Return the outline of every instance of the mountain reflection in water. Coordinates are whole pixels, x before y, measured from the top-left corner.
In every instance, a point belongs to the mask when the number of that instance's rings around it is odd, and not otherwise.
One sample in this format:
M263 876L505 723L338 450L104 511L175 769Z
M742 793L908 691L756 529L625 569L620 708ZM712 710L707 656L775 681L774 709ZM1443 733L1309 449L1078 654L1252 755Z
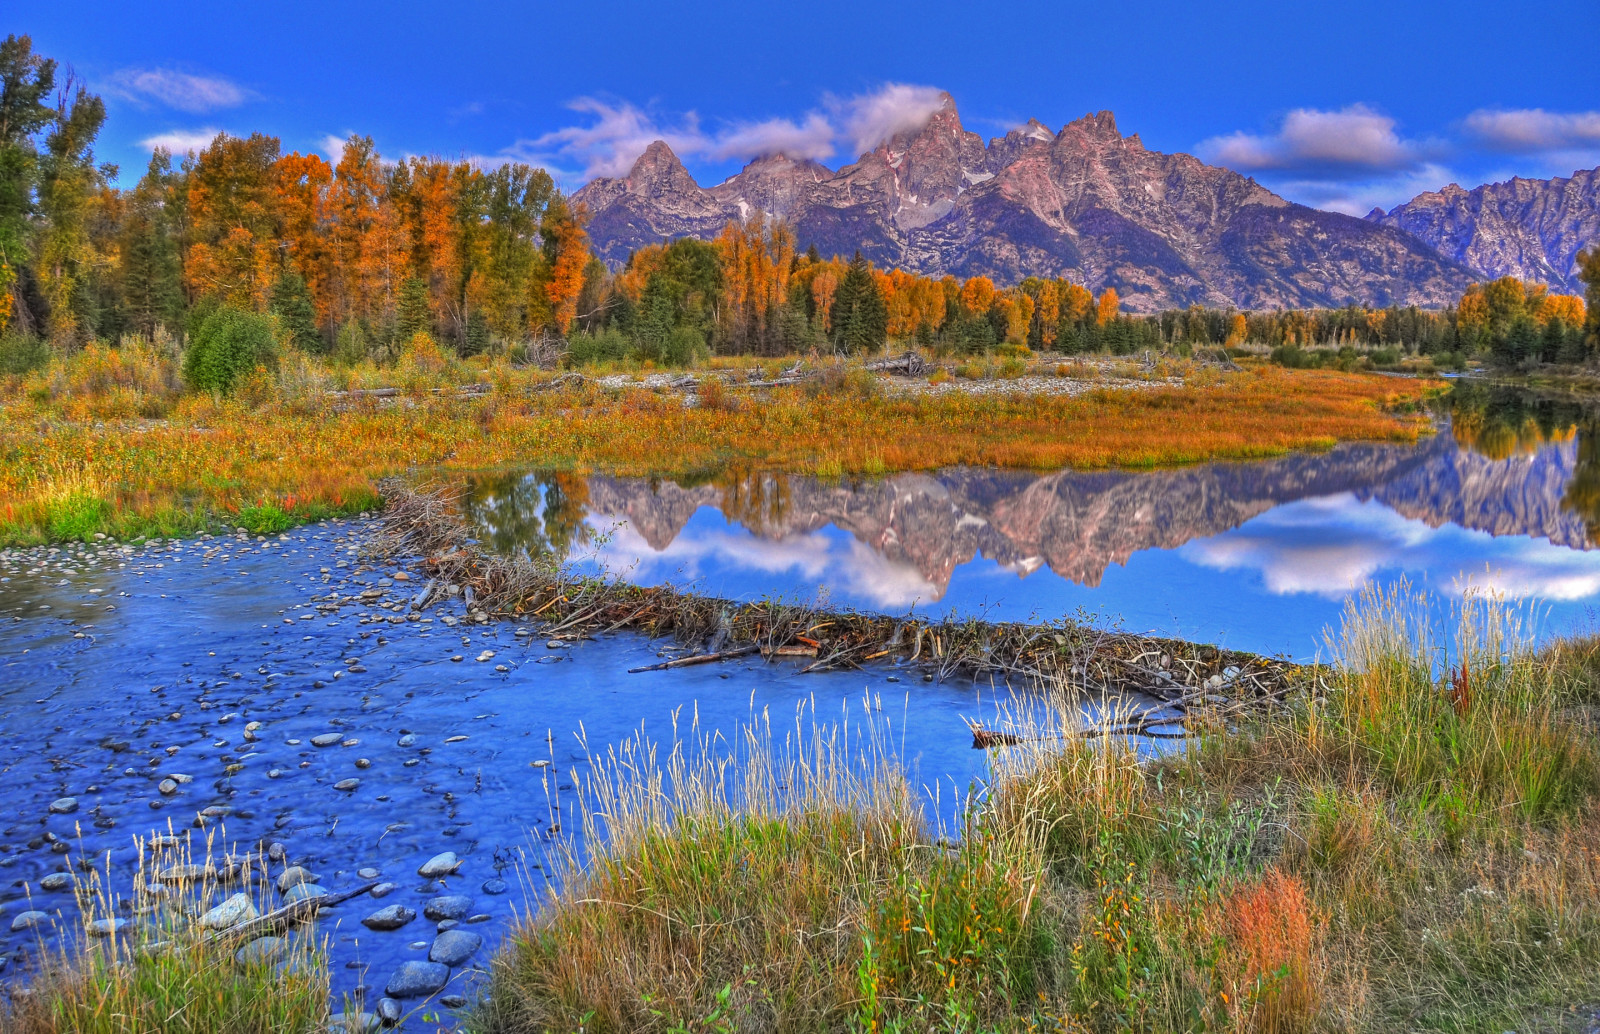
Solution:
M728 474L699 483L535 473L485 478L471 486L469 512L487 546L501 551L569 556L581 567L648 584L668 582L734 598L823 595L835 605L890 612L957 613L1009 620L1077 615L1247 649L1311 656L1350 595L1368 580L1409 579L1449 596L1475 585L1543 601L1542 630L1555 632L1585 621L1600 592L1600 551L1591 550L1600 526L1600 414L1573 402L1536 398L1518 390L1463 383L1447 399L1448 428L1414 446L1348 443L1321 454L1146 472L1025 472L967 468L835 482L794 475Z

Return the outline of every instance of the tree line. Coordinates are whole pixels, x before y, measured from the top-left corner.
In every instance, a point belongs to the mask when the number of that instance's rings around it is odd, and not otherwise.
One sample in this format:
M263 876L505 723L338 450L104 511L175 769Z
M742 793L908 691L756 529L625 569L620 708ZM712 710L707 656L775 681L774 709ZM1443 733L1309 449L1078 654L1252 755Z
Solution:
M701 354L862 353L897 342L965 355L1016 349L1070 353L1264 344L1285 362L1305 362L1308 350L1357 346L1428 355L1486 355L1505 364L1582 361L1600 353L1600 247L1579 256L1588 301L1508 278L1471 287L1455 305L1437 311L1403 307L1245 312L1196 306L1149 315L1123 314L1116 290L1036 277L1003 287L986 278L929 277L802 249L789 225L761 217L728 225L712 240L683 239L639 249L614 271L590 254L583 221L544 170L513 162L491 169L430 156L385 162L367 137L351 136L334 164L315 153L285 152L273 136L221 136L184 157L157 148L136 184L118 189L116 167L96 162L93 146L107 115L102 100L15 34L0 44L0 331L66 349L131 333L192 335L220 310L270 317L270 325L224 318L217 327L249 328L249 356L277 341L346 360L382 359L421 332L465 355L548 337L568 338L574 360L634 357L675 364Z

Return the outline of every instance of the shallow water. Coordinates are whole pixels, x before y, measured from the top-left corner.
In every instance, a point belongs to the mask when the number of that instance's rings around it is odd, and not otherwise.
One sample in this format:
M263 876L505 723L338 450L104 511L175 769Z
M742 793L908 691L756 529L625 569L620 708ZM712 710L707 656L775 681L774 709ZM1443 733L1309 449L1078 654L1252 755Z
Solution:
M489 939L471 962L483 966L514 911L537 901L556 824L574 833L572 775L587 764L580 729L597 752L637 734L670 741L674 710L685 733L696 715L700 732L732 734L753 715L766 710L780 733L795 726L797 707L822 722L872 720L930 796L930 818L950 819L958 795L987 770L962 719L991 719L1009 695L1002 687L926 683L906 670L798 675L796 665L753 660L631 675L627 668L657 661L660 644L624 634L556 649L506 623L446 625L465 615L458 605L403 620L418 582L387 582L394 569L367 570L352 551L365 522L332 522L261 541L233 537L155 547L16 551L0 556L0 875L0 951L15 976L39 950L39 933L9 929L15 916L31 906L51 911L68 928L74 916L70 891L42 892L39 879L87 860L132 875L134 837L164 828L193 829L205 808L227 809L218 822L229 841L249 847L277 842L335 893L360 883L355 870L371 866L399 887L381 901L362 896L325 912L319 929L332 937L334 993L365 991L370 1009L400 961L425 958L435 925L421 916L396 932L367 932L358 920L395 902L417 909L443 889L473 896L469 929ZM426 887L415 870L445 849L465 857L459 876ZM384 597L323 614L311 597L382 589ZM193 777L168 798L157 784L174 773ZM78 803L71 814L51 814L50 803L69 796ZM485 893L484 882L502 876L511 892ZM317 748L311 738L333 731L342 744ZM476 979L470 968L456 972L450 992ZM349 777L361 781L350 791L333 787Z
M739 600L779 594L887 613L983 615L996 620L1056 619L1082 614L1097 622L1243 650L1311 659L1364 583L1405 580L1450 600L1472 586L1535 602L1543 635L1586 626L1600 597L1600 560L1592 530L1600 521L1600 424L1574 403L1546 403L1518 391L1459 388L1447 426L1414 446L1358 443L1261 462L1207 464L1177 470L1032 473L969 468L841 481L798 476L732 476L697 484L525 472L481 478L473 486L472 513L484 539L500 551L564 549L580 566L646 584L672 583Z

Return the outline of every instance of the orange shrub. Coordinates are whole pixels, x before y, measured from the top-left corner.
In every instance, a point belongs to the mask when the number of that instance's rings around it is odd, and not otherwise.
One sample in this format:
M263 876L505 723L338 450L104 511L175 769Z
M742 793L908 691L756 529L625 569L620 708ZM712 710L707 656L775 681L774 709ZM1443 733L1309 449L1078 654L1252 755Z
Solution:
M1299 879L1272 868L1260 881L1239 886L1222 905L1227 944L1219 970L1223 975L1225 1003L1238 1028L1277 1034L1309 1030L1321 1005L1323 972L1312 931L1312 918L1304 886Z

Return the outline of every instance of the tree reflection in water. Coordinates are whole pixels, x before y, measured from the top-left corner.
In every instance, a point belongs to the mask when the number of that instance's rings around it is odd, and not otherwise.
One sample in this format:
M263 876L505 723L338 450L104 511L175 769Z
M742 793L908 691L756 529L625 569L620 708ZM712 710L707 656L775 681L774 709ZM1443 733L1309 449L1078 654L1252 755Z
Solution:
M472 483L464 500L465 515L491 551L509 556L522 555L533 559L550 558L565 560L573 550L591 544L592 530L585 520L589 495L587 478L570 472L541 472L482 477Z
M1499 462L1514 455L1531 455L1547 444L1577 440L1576 467L1562 494L1561 509L1576 514L1585 522L1590 543L1600 541L1600 439L1600 400L1548 395L1518 386L1458 382L1447 399L1453 438L1462 447Z

